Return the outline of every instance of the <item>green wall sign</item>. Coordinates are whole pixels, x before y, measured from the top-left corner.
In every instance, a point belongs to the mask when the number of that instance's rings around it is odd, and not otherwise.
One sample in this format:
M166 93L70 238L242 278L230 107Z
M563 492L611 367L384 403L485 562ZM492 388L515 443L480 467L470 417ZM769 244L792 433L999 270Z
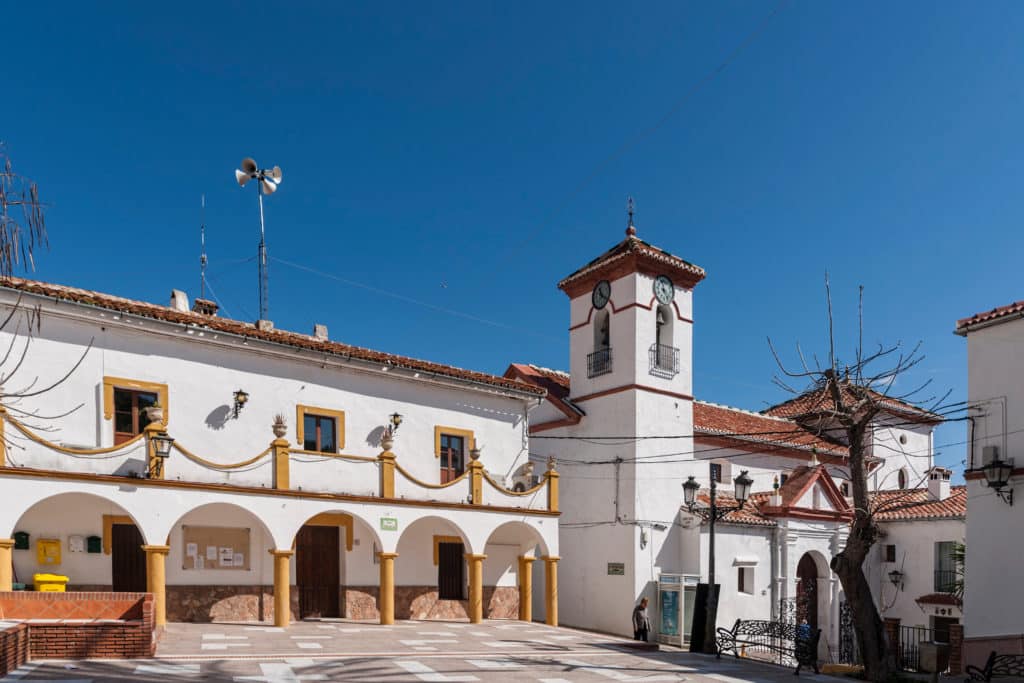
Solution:
M388 531L398 531L398 522L397 518L389 517L381 517L380 520L380 526L381 530Z

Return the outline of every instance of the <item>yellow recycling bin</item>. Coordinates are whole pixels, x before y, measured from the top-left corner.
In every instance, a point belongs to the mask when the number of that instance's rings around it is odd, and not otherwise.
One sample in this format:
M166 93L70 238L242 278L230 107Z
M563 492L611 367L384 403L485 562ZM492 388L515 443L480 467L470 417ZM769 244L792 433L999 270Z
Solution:
M34 574L34 589L39 592L65 592L69 577L52 574Z

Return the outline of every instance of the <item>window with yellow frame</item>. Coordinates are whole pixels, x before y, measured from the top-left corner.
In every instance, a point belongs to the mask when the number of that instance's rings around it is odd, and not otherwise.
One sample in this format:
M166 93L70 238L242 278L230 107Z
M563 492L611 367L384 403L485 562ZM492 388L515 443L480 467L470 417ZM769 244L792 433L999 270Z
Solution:
M296 442L303 450L315 452L330 453L339 453L344 447L345 421L345 412L341 411L305 405L298 405L296 411Z

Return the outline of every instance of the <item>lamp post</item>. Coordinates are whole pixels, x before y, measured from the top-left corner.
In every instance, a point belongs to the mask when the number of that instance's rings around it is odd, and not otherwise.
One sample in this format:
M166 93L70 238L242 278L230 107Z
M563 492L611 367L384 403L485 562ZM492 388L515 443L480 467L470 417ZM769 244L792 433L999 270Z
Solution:
M704 653L715 654L717 650L715 634L718 600L718 596L715 590L715 527L716 521L731 512L742 508L749 496L753 482L745 469L734 480L734 496L738 504L736 506L720 507L717 502L717 484L715 474L715 463L710 463L710 505L708 513L709 529L709 550L708 593L705 624ZM697 494L701 486L691 475L684 484L684 501L691 512L695 510Z

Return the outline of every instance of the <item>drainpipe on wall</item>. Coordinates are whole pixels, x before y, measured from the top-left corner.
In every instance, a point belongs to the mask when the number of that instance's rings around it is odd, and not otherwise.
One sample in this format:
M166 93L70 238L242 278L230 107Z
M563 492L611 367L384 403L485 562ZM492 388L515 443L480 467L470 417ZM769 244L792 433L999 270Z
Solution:
M771 621L777 621L779 616L778 611L779 600L778 599L778 567L779 563L778 556L779 549L778 534L778 525L772 528L771 536L770 559L770 574L771 578L770 591L770 596L771 603L770 607Z

